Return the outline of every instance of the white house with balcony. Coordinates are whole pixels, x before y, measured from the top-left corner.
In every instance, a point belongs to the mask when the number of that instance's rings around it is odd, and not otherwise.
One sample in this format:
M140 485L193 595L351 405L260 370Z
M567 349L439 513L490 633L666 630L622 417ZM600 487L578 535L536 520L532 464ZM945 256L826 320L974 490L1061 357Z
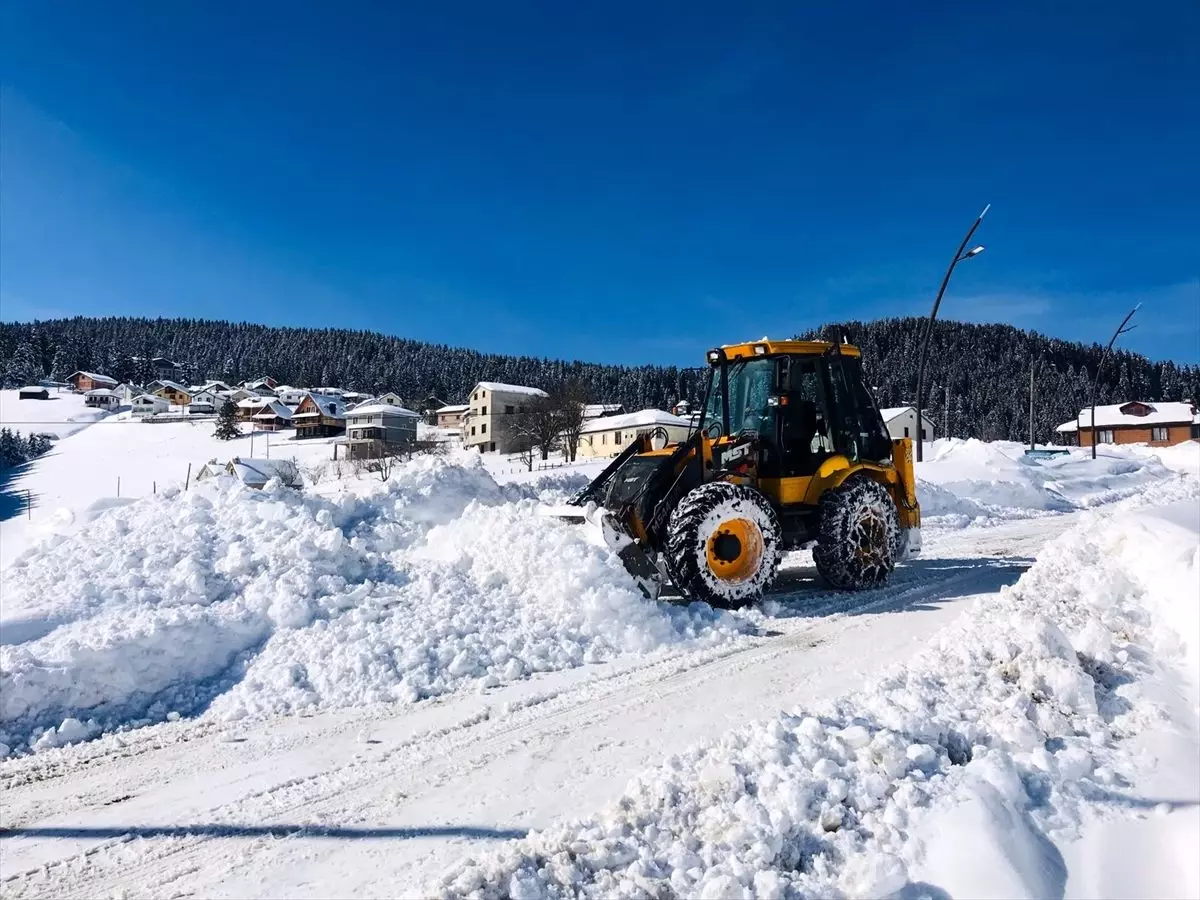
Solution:
M482 452L512 453L518 449L515 428L519 416L523 414L535 403L548 396L546 392L532 387L494 382L480 382L472 390L463 422L464 444L468 449L477 448Z
M417 440L417 424L420 418L419 414L406 408L386 403L370 403L355 408L346 413L346 434L338 443L346 446L346 459L368 459L374 456L380 456L390 448L410 446Z

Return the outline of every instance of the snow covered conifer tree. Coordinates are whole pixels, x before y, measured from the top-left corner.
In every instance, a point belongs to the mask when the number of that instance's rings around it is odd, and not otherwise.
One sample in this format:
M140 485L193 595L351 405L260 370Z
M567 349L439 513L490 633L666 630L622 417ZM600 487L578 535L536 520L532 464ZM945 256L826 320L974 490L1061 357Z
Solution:
M241 433L236 417L236 407L232 400L226 399L219 411L214 436L221 440L229 440L239 437Z

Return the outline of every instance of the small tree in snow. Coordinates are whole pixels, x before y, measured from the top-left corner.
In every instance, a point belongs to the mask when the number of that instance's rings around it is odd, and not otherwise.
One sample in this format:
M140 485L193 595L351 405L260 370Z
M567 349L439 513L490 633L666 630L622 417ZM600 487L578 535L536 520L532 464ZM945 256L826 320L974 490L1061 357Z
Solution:
M217 439L226 441L242 436L236 417L236 407L230 399L226 398L219 412L214 435Z

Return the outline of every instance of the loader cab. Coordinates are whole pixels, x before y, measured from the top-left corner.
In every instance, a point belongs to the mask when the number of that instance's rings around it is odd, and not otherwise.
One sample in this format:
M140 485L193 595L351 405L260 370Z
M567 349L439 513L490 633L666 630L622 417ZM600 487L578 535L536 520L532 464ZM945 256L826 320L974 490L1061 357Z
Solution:
M711 440L718 442L713 461L720 468L722 449L754 442L758 477L771 478L813 475L830 456L841 453L853 462L891 460L892 444L877 408L863 380L857 348L813 342L768 342L709 351L710 376L700 429Z

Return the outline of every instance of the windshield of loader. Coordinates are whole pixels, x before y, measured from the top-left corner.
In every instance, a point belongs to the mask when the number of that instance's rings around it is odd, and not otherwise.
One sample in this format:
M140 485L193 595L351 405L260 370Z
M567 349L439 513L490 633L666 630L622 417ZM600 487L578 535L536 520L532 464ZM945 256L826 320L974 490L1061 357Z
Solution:
M711 371L712 382L701 425L702 430L711 437L748 431L768 434L774 409L767 404L774 387L776 362L768 359L733 361L725 367L726 374L723 385L722 366L714 366Z

